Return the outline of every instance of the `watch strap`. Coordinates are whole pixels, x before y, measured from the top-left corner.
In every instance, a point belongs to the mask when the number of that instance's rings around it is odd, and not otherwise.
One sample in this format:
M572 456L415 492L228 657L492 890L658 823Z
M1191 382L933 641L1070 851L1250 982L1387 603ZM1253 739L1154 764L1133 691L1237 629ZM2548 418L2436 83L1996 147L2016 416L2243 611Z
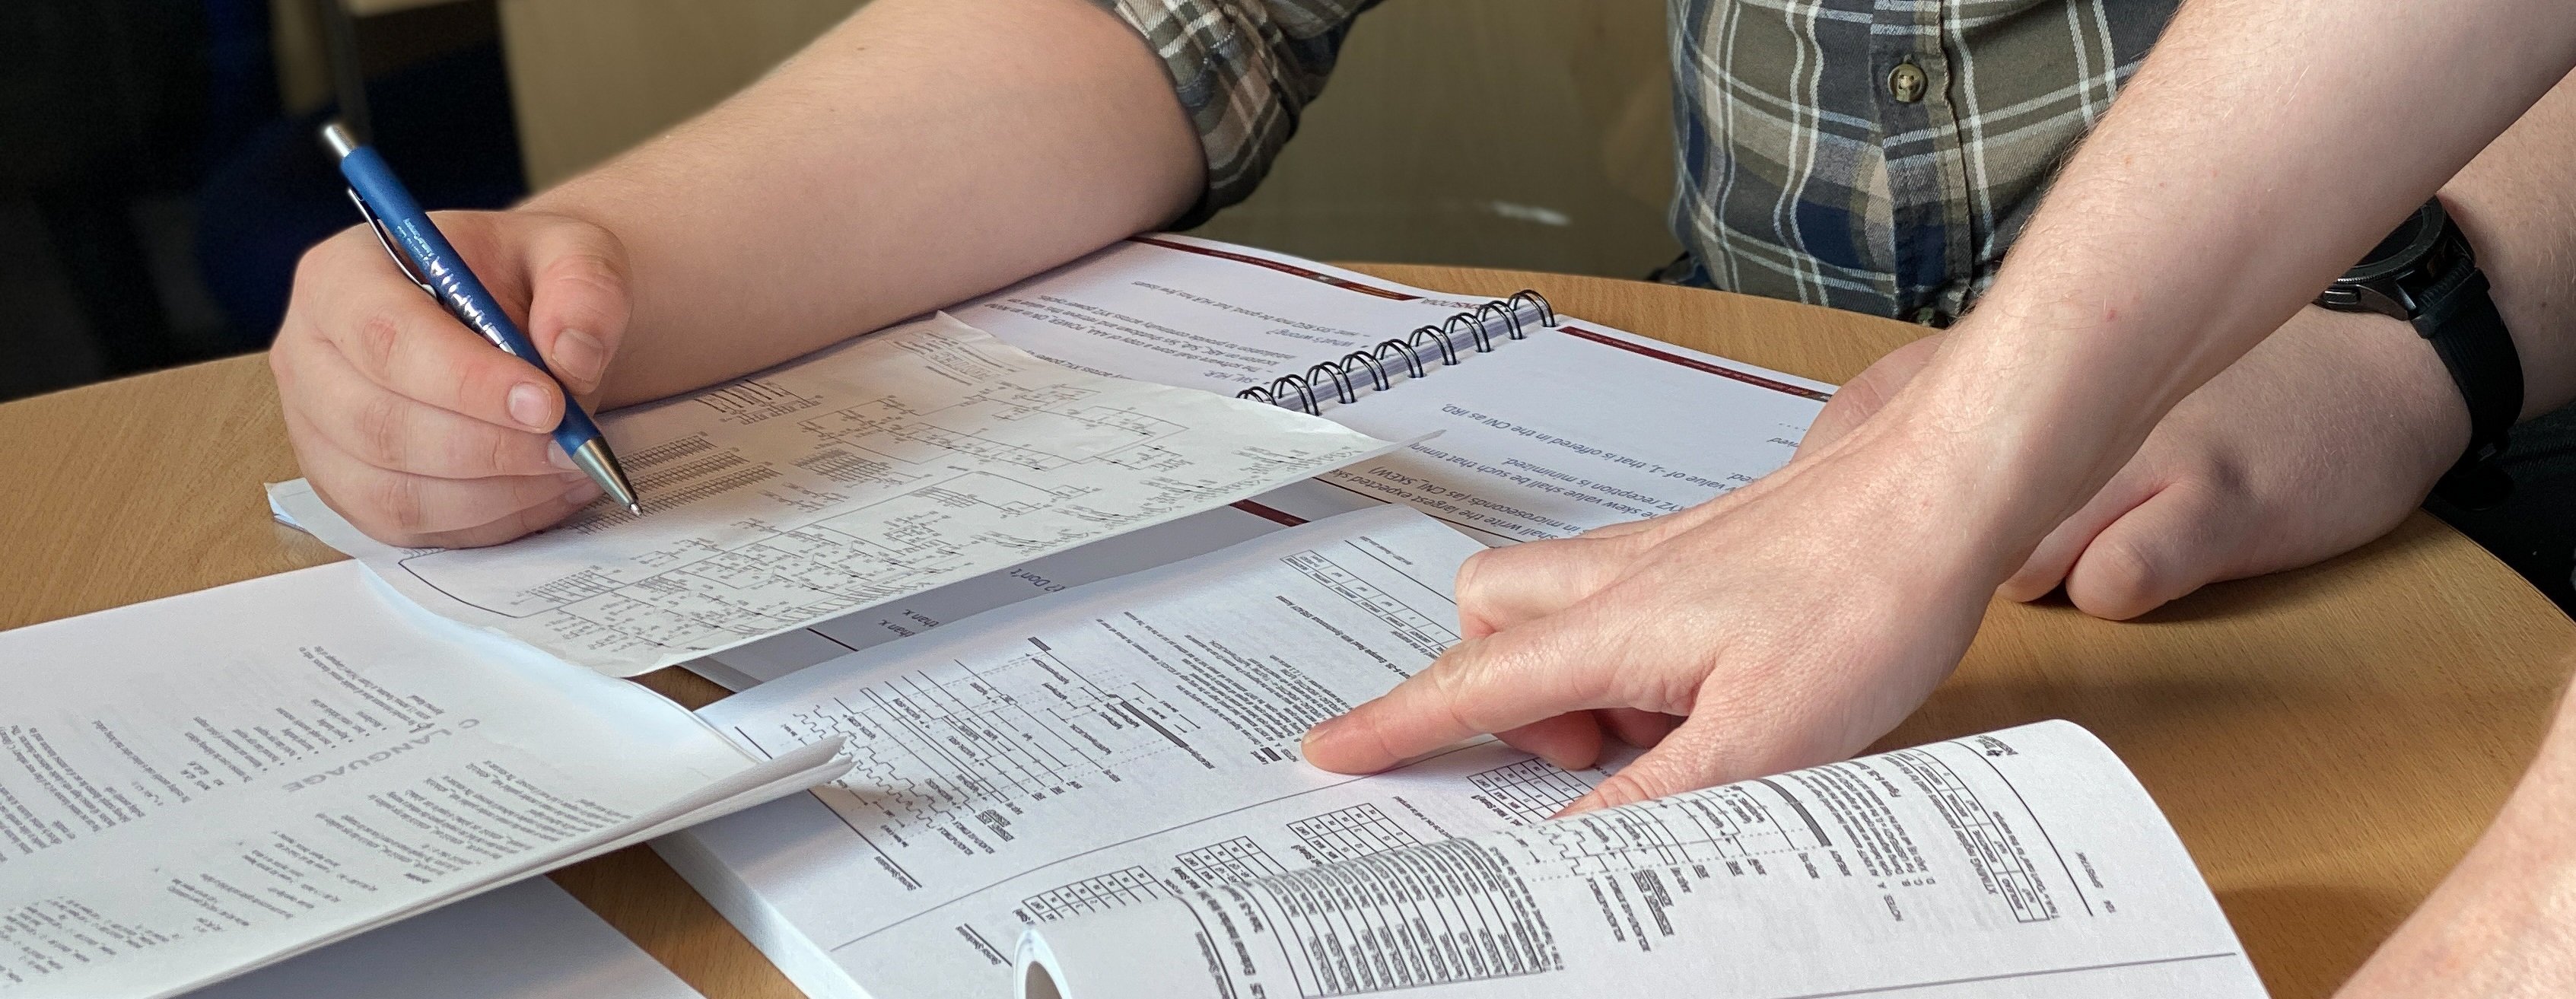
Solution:
M2413 326L2429 341L2454 380L2469 410L2471 429L2469 445L2460 460L2436 483L2435 494L2466 509L2483 509L2500 503L2513 487L2499 460L2507 445L2509 432L2520 416L2524 398L2523 373L2513 341L2490 296L2487 278L2479 269L2462 267L2457 287L2428 289L2424 311L2413 319Z

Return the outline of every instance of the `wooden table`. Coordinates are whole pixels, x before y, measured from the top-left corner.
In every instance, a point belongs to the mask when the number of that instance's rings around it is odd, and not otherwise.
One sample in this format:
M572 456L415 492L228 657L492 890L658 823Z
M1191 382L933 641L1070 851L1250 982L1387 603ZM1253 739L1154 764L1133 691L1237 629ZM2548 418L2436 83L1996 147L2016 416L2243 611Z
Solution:
M2178 827L2276 997L2326 996L2432 887L2488 821L2539 740L2576 627L2516 575L2449 528L2418 513L2386 539L2317 568L2211 588L2132 624L2091 620L2067 606L1997 603L1959 673L1885 743L1907 745L2057 716L2088 725L2129 762ZM270 378L260 358L246 356L0 405L0 628L14 627L335 560L338 554L269 520L258 485L295 476ZM1919 328L1782 302L1605 279L1428 267L1372 266L1363 270L1418 285L1489 296L1536 286L1568 313L1754 363L1839 382ZM637 847L557 873L558 881L712 999L794 996L797 992L651 853ZM669 669L647 682L691 707L722 694L709 683Z

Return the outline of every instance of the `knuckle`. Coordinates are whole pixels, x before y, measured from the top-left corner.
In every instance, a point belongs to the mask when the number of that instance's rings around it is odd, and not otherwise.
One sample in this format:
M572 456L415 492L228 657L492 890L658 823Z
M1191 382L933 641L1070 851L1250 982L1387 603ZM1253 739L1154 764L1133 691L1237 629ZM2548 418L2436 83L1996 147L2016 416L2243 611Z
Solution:
M404 340L402 320L391 311L371 310L356 321L348 336L351 359L372 374L381 376L390 369Z
M382 468L400 468L408 456L408 422L404 415L407 406L404 400L394 396L380 394L361 404L352 416L351 424L355 437L353 443L361 459Z
M362 492L363 515L377 527L371 533L387 539L405 539L394 543L405 543L425 534L426 516L418 486L409 476L394 474L378 475Z

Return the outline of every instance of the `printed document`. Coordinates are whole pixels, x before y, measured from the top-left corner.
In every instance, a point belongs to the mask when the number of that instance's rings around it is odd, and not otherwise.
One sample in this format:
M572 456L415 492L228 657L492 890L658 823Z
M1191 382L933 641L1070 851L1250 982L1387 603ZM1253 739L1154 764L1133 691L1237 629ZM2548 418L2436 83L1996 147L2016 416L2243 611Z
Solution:
M788 675L700 712L750 750L768 754L840 738L855 766L841 781L658 840L655 847L811 996L997 997L1021 979L1019 934L1038 926L1071 987L1088 995L1342 995L1412 984L1394 979L1294 980L1244 938L1260 989L1209 978L1237 967L1232 933L1287 932L1272 914L1227 930L1195 900L1237 886L1483 835L1536 829L1605 776L1602 770L1567 772L1489 739L1454 746L1386 774L1350 778L1305 767L1296 752L1303 729L1408 677L1456 640L1450 580L1477 543L1406 507L1383 505L1259 537L1190 561L1034 598ZM2089 737L2067 727L2034 729L1770 780L1688 807L1704 842L1646 828L1628 812L1532 840L1534 855L1593 849L1573 870L1599 885L1517 889L1437 852L1450 892L1474 875L1496 896L1473 898L1489 968L1537 969L1530 933L1549 933L1555 971L1579 945L1744 957L1728 936L1740 922L1764 923L1812 952L1819 936L1876 933L1852 912L1949 934L1944 948L1983 946L2032 958L2013 973L2171 958L2163 981L2232 987L2251 978L2225 924L2145 796ZM1332 961L1396 961L1403 937L1345 921L1351 935L1326 942ZM1138 962L1133 975L1090 986L1083 960L1113 934ZM1727 896L1750 900L1716 927L1693 906ZM1169 936L1174 921L1205 922L1211 937ZM1143 904L1141 928L1100 916ZM1553 987L1595 992L1569 974Z
M1784 465L1832 390L1830 385L1682 348L1567 316L1551 326L1527 306L1474 324L1448 321L1490 302L1433 292L1286 256L1183 236L1153 235L1127 240L1055 271L956 308L960 318L1034 354L1083 370L1228 393L1296 378L1325 417L1382 439L1417 441L1409 447L1327 473L1319 481L1373 500L1410 504L1491 544L1549 538L1680 509L1720 494ZM1414 361L1375 348L1387 340L1406 340Z
M1685 980L1697 994L1755 999L1838 996L2100 997L2146 999L2181 996L2259 999L2265 992L2217 905L2159 811L2113 754L2080 727L2060 720L1943 742L1537 824L1511 825L1332 864L1183 889L1032 926L1022 938L1014 984L1020 999L1089 999L1124 996L1306 996L1539 997L1658 994Z
M1561 316L1552 328L1526 306L1515 313L1520 340L1505 322L1477 337L1448 319L1489 303L1411 287L1293 257L1182 236L1154 235L1123 241L1070 265L956 308L960 317L1031 353L1080 370L1229 394L1306 373L1428 326L1418 378L1398 351L1377 362L1389 381L1383 391L1365 374L1345 380L1357 398L1345 405L1328 379L1312 394L1323 416L1378 438L1417 442L1254 498L1259 514L1222 508L813 625L691 662L690 669L737 690L840 655L1036 594L1200 554L1266 531L1382 503L1408 504L1489 545L1557 537L1688 507L1784 465L1832 387Z
M14 694L0 704L0 982L0 996L166 996L311 949L422 910L816 783L839 771L824 745L758 762L658 695L419 612L346 561L0 633L0 678Z
M307 531L362 560L401 593L435 613L516 638L566 660L619 676L641 673L1127 531L1224 505L1392 447L1323 420L1225 397L1091 375L1049 364L943 315L872 334L760 375L606 418L602 424L642 496L643 517L601 502L541 534L487 549L401 550L372 541L330 511L301 479L275 488L275 504Z
M701 995L546 878L533 878L330 946L187 995L187 999L613 999L702 999Z

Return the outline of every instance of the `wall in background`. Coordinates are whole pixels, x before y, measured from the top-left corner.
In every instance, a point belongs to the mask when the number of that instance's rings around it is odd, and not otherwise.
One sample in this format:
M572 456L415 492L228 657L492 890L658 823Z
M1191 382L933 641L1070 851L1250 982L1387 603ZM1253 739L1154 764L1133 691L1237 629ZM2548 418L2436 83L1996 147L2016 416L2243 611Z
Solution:
M1660 220L1670 187L1669 83L1662 0L1400 0L1362 17L1332 83L1260 193L1197 230L1203 234L1328 259L1438 262L1639 276L1678 252ZM500 0L502 31L529 180L538 187L574 174L712 105L758 76L859 5L852 0Z

